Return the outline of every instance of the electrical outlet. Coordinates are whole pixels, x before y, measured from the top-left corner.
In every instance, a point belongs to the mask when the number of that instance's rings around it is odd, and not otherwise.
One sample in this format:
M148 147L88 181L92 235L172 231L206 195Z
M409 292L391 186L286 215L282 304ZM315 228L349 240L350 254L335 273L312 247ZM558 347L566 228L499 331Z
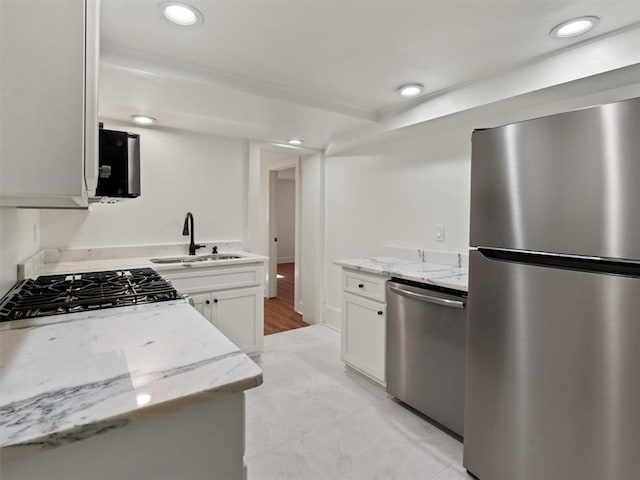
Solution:
M445 233L444 229L444 225L435 225L435 241L438 242L444 242L444 237Z

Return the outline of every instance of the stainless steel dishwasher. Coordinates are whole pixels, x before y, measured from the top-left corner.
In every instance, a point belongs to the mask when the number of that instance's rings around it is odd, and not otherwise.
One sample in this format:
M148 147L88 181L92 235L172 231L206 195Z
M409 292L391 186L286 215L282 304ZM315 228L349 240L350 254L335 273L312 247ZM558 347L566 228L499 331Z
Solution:
M466 293L433 287L399 279L393 278L387 284L386 380L388 393L404 403L412 407L458 435L463 436L465 393L466 307Z

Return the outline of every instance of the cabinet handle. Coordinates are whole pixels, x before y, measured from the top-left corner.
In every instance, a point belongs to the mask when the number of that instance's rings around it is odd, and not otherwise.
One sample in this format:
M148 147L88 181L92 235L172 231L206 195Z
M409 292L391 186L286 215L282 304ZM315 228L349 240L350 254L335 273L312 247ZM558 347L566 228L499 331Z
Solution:
M211 302L209 300L206 300L205 302L208 306Z
M364 284L358 284L358 288L364 288Z
M376 313L380 316L383 315L383 311L379 311Z
M218 303L218 299L214 299L213 301L214 303Z

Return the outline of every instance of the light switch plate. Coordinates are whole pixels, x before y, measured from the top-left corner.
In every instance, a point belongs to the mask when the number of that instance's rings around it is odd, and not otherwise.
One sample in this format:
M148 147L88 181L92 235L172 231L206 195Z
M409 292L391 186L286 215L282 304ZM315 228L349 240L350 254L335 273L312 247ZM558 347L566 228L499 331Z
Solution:
M444 242L444 237L445 233L444 229L444 225L435 225L435 241L438 242Z

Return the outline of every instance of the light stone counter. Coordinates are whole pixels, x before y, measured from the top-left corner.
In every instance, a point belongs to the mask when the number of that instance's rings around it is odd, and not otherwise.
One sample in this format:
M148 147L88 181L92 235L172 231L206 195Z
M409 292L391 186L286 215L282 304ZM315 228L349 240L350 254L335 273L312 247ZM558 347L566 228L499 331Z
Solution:
M195 258L208 254L214 245L218 247L220 254L238 255L242 258L233 259L184 263L170 263L163 264L151 262L151 258L187 256L188 244L184 243L176 244L164 244L87 248L59 249L43 249L17 265L17 279L35 278L39 275L92 272L99 271L138 268L152 268L159 272L169 270L206 268L215 265L235 265L259 262L265 262L267 257L248 252L242 251L242 243L237 241L209 241L204 243L207 247L197 251Z
M337 260L333 264L340 266L366 272L404 279L461 291L468 291L468 269L446 265L418 262L414 260L405 260L388 257L372 257L368 258Z
M152 268L161 274L162 271L173 270L178 268L191 269L206 268L215 265L236 265L266 261L267 257L243 251L232 251L224 254L233 254L241 256L241 258L187 263L155 263L150 261L150 257L121 258L66 261L51 263L42 263L32 270L27 270L24 276L36 278L39 275L45 275L69 273L77 273L127 269L136 268Z
M62 446L135 424L141 419L160 415L221 396L233 394L260 385L262 381L262 370L184 300L172 301L15 321L3 323L0 333L0 454L3 462L27 454Z

